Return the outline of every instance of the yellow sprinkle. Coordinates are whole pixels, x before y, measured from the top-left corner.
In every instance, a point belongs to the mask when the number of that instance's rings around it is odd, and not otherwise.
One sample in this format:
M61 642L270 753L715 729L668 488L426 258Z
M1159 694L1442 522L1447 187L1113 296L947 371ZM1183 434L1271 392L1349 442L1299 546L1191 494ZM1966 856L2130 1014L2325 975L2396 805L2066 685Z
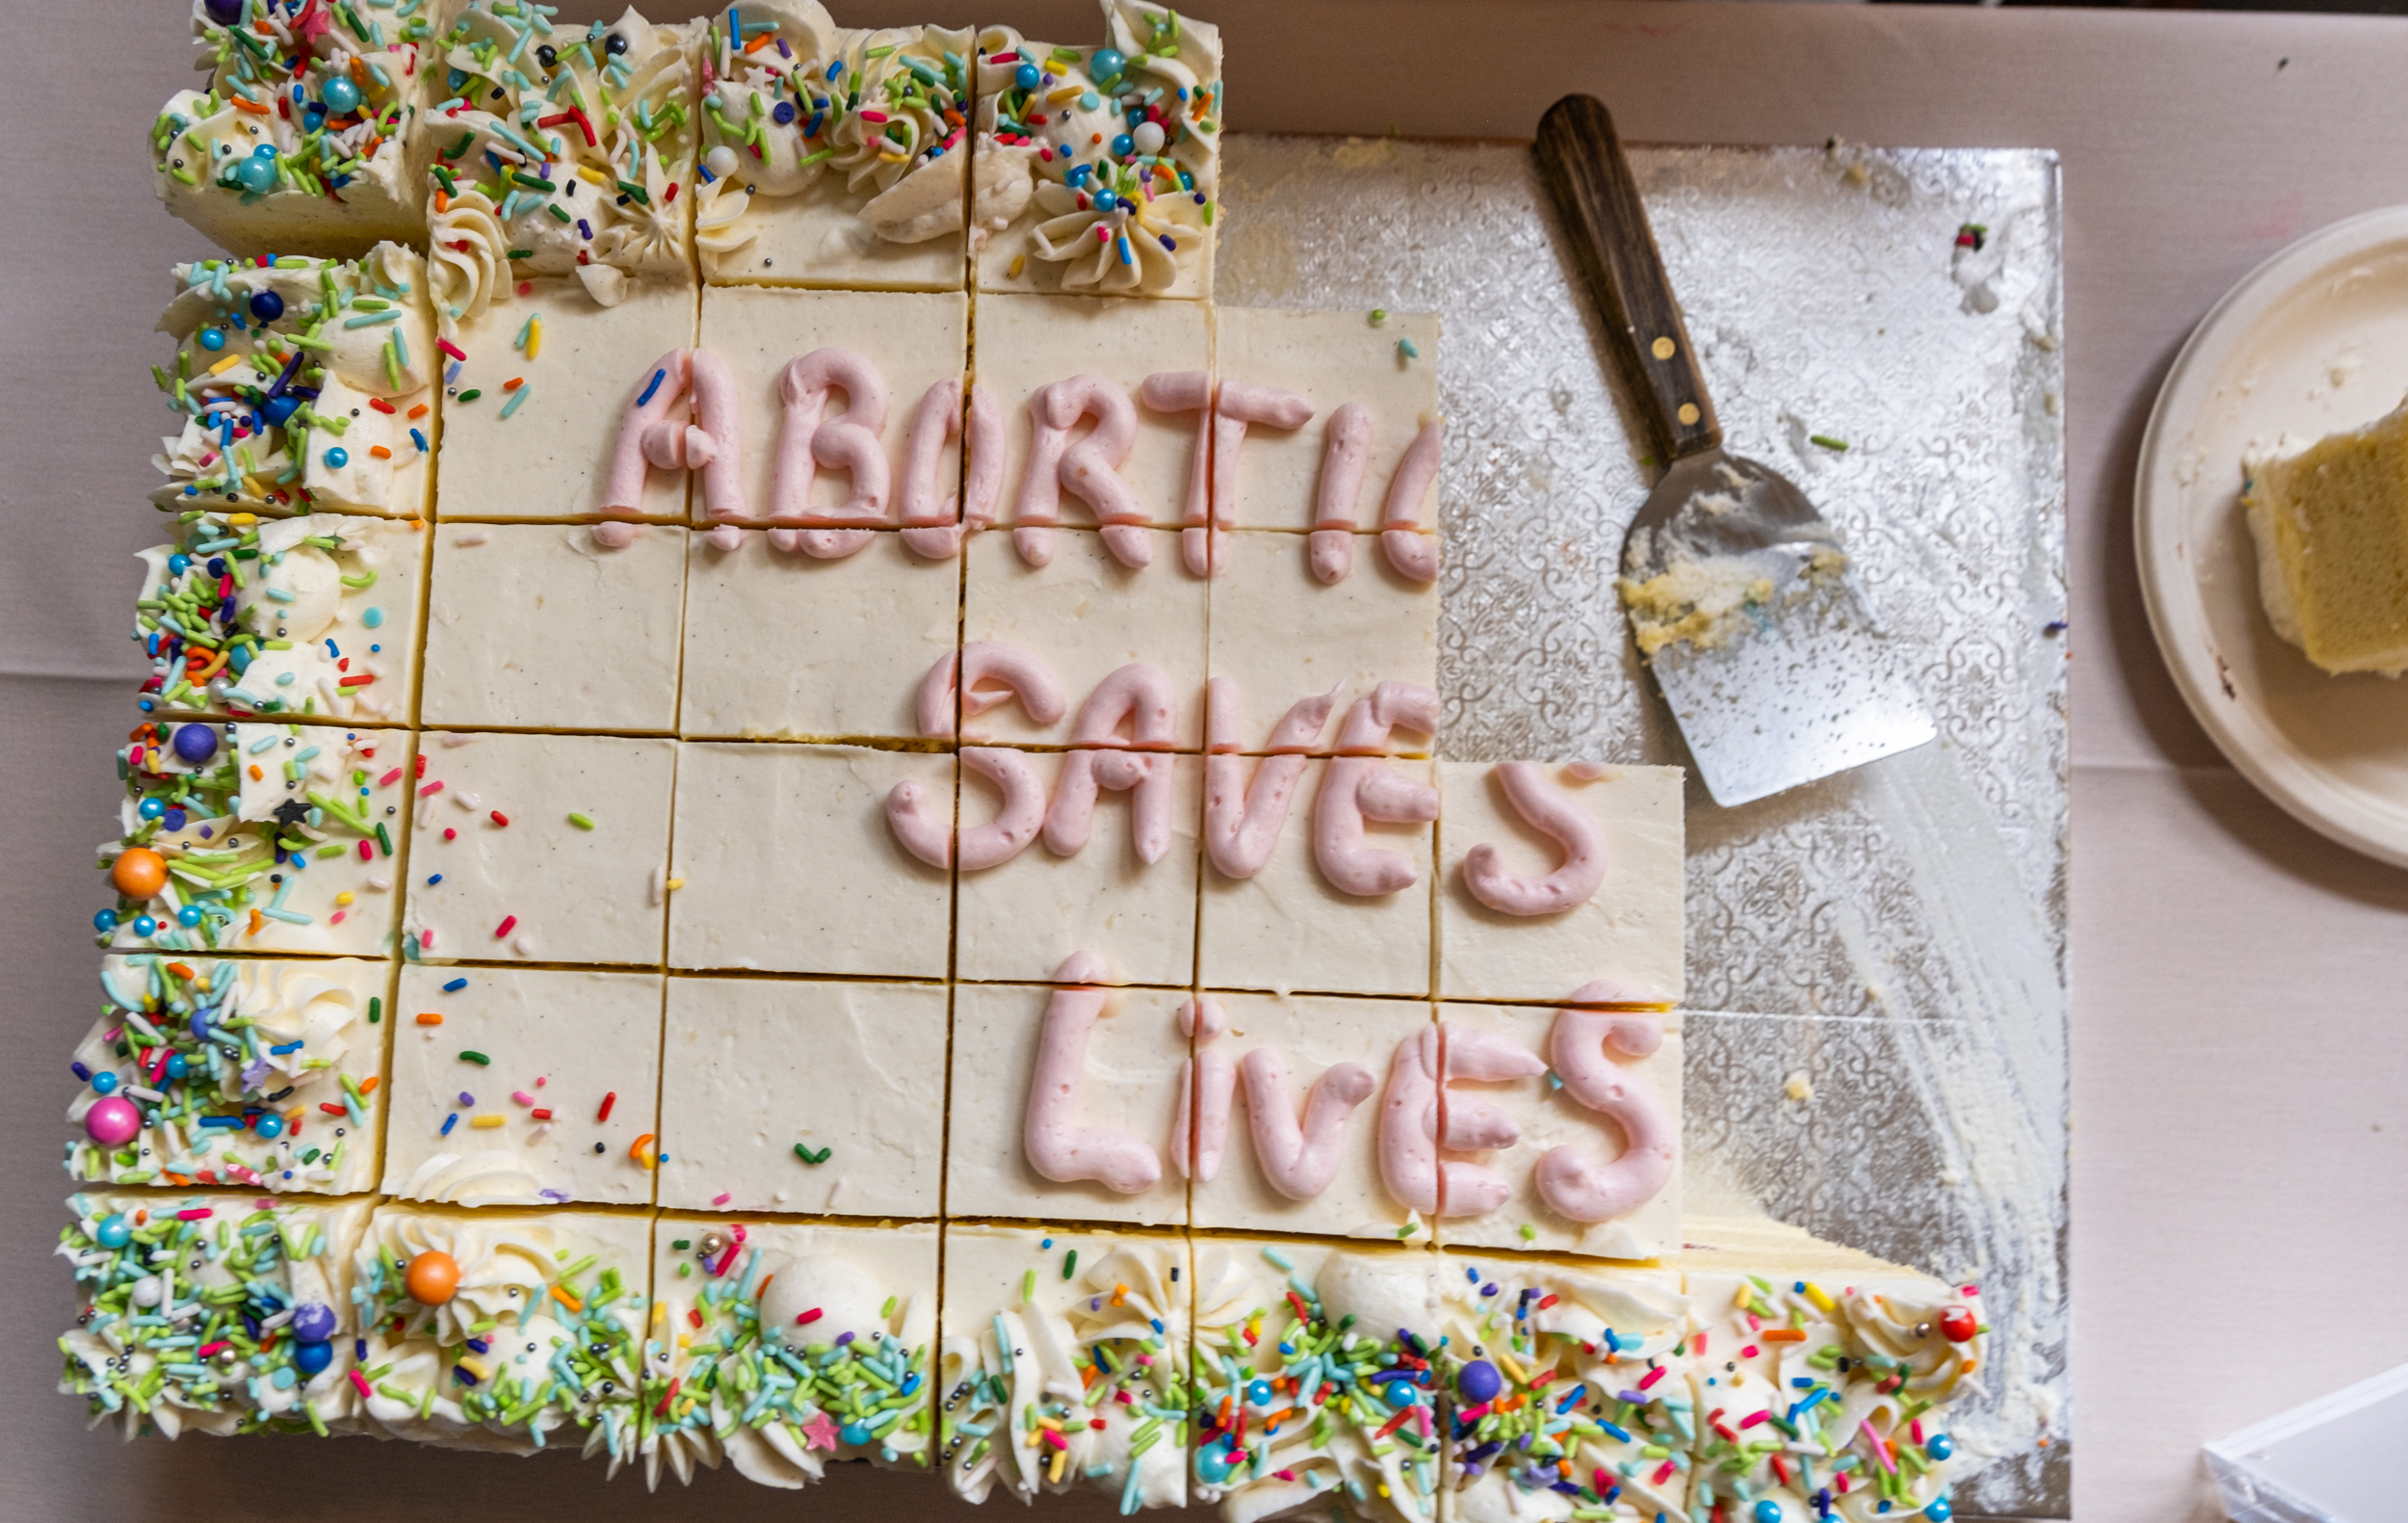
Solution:
M1819 1310L1828 1313L1834 1310L1836 1304L1832 1298L1816 1283L1809 1281L1804 1283L1804 1293L1808 1300Z
M218 361L204 373L210 376L217 376L236 365L245 362L244 356L229 354Z
M1752 1287L1742 1281L1735 1293L1733 1305L1744 1309L1749 1305L1752 1299Z
M1076 98L1084 92L1085 86L1069 85L1058 89L1046 96L1047 105L1058 105L1065 101Z
M490 1114L472 1117L472 1127L483 1129L498 1128L506 1124L507 1116L499 1114Z
M578 171L579 174L592 183L599 185L610 183L598 170L589 165L581 165Z
M1026 255L1015 255L1008 271L1008 277L1016 278L1020 276L1025 267Z
M1049 1429L1057 1432L1061 1432L1065 1431L1060 1421L1055 1418L1040 1415L1035 1420L1039 1428Z
M455 1361L459 1367L467 1369L482 1383L490 1379L490 1368L483 1361L472 1355L465 1355Z
M1057 1449L1053 1454L1048 1478L1049 1484L1060 1484L1069 1452L1065 1449Z
M535 359L538 354L542 338L542 325L539 317L531 320L529 327L529 337L524 353L529 361Z
M258 522L256 514L249 512L235 512L227 515L227 521L230 526L238 528L247 528Z
M678 890L685 886L686 880L682 878L672 878L666 880L666 888L670 891Z
M350 891L346 890L337 894L334 903L339 906L346 906L354 902L354 895Z
M1491 1349L1491 1356L1517 1384L1527 1384L1529 1380L1528 1373L1500 1349Z

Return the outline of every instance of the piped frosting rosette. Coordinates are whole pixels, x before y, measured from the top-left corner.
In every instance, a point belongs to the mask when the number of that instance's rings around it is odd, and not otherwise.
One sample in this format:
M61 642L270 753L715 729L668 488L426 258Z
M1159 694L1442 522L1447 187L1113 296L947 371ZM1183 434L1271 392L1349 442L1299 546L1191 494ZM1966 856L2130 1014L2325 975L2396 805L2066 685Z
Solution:
M1447 1309L1435 1257L1421 1252L1334 1253L1295 1245L1197 1244L1194 1499L1218 1502L1228 1523L1247 1523L1291 1512L1322 1496L1352 1516L1379 1523L1426 1523L1437 1516L1439 1486L1439 1375L1431 1362Z
M251 512L278 515L327 508L351 512L419 512L432 430L425 402L436 354L425 296L425 259L413 250L388 242L355 262L309 259L211 260L176 267L179 291L157 325L178 342L172 368L154 367L154 379L184 421L152 462L167 479L151 495L161 509Z
M656 1484L663 1468L687 1483L696 1463L715 1468L722 1457L750 1481L794 1489L821 1480L831 1461L863 1458L886 1466L927 1469L933 1447L929 1358L936 1317L932 1297L891 1290L839 1251L778 1252L749 1240L743 1224L690 1228L682 1279L659 1291L666 1310L646 1350L646 1477Z
M343 1193L367 1187L374 1153L367 1100L377 1082L368 1009L382 982L382 965L348 960L319 962L184 960L147 954L109 958L100 972L105 1010L74 1055L79 1088L66 1118L86 1135L66 1146L65 1169L75 1178L122 1184L221 1184L280 1192ZM112 1098L136 1108L141 1129L122 1144L104 1145L92 1113Z
M1177 1275L1184 1244L1131 1241L1081 1267L1079 1283L1086 1293L1062 1312L1050 1311L1026 1300L1000 1309L978 1334L946 1337L940 1359L942 1466L949 1486L967 1500L982 1503L998 1484L1020 1499L1085 1486L1115 1498L1124 1514L1141 1507L1177 1506L1186 1498L1183 1472L1187 1444L1187 1382L1176 1326L1187 1313Z
M694 39L699 23L656 27L630 7L615 23L579 28L553 25L540 8L473 0L441 38L442 100L425 118L433 154L431 222L435 249L462 234L444 221L454 198L476 193L502 231L510 270L518 274L566 274L594 263L629 274L674 277L687 269L687 210L676 201L693 175L695 147Z
M410 134L414 131L421 45L431 30L418 5L381 11L340 4L193 0L192 26L209 79L206 90L176 92L152 125L151 145L158 193L170 209L213 232L242 234L229 247L294 247L355 230L368 237L407 235Z
M390 893L400 785L406 783L406 738L397 733L259 723L151 722L137 727L118 755L125 787L119 837L97 849L119 897L94 918L100 944L192 953L241 944L244 950L344 951L342 926L357 909L360 895ZM138 897L124 886L147 875L157 881ZM133 873L119 871L120 859L139 850ZM371 775L380 748L388 748L382 767Z
M387 1435L459 1447L529 1453L569 1441L588 1457L607 1453L614 1470L638 1452L638 1341L646 1314L642 1261L600 1233L586 1233L574 1219L505 1214L455 1215L386 1207L376 1212L355 1259L355 1295L367 1339L362 1374L366 1423ZM638 1244L645 1224L630 1218Z
M1688 1341L1700 1431L1691 1505L1776 1503L1788 1517L1842 1517L1854 1523L1950 1516L1947 1483L1956 1445L1947 1427L1948 1405L1978 1367L1982 1328L1972 1293L1920 1278L1828 1289L1813 1280L1783 1276L1691 1274L1692 1326Z
M1468 1523L1519 1523L1523 1520L1576 1517L1641 1520L1684 1515L1688 1495L1688 1453L1696 1429L1686 1373L1687 1302L1674 1272L1573 1268L1498 1256L1493 1260L1447 1259L1448 1330L1438 1360L1450 1397L1448 1434L1453 1514Z
M174 539L138 553L145 568L132 633L152 670L144 689L157 711L233 714L305 713L341 720L398 722L407 719L407 690L402 683L344 680L359 673L396 598L415 601L410 581L419 543L394 526L330 512L273 520L247 513L208 513L178 523ZM408 620L416 611L404 602L395 617Z
M978 174L973 210L974 247L1025 226L1025 245L1014 250L1007 275L1018 278L1027 259L1058 267L1060 290L1085 292L1171 294L1199 265L1217 212L1218 136L1221 106L1218 30L1140 0L1105 0L1107 45L1093 48L1050 47L1026 40L1008 27L991 27L979 34Z
M746 214L757 197L785 198L819 189L832 191L856 211L869 237L912 244L960 230L969 105L969 32L931 27L838 29L817 0L796 3L749 3L724 9L710 18L703 49L704 199L696 212L708 273L720 273L753 241Z
M264 1428L323 1433L346 1426L356 1405L351 1372L349 1260L365 1216L365 1206L295 1206L223 1195L199 1195L79 1194L67 1201L74 1220L54 1250L73 1267L82 1302L74 1326L59 1340L65 1363L61 1391L86 1397L92 1423L117 1422L128 1439L152 1429L173 1439L187 1429L221 1435Z

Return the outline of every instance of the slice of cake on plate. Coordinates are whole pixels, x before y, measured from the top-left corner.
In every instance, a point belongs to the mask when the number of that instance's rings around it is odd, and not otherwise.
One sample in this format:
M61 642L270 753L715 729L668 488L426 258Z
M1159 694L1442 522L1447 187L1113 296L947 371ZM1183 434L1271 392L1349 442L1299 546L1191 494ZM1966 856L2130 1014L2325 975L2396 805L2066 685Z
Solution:
M2327 672L2373 671L2395 676L2408 665L2408 403L2359 430L2331 435L2300 451L2256 457L2245 462L2243 503L2258 557L2260 596L2274 631Z

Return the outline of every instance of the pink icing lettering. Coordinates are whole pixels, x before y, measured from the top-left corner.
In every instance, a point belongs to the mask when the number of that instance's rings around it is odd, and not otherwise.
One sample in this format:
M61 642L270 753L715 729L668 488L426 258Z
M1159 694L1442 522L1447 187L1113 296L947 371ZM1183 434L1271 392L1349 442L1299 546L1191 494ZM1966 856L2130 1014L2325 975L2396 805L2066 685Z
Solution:
M1071 744L1076 747L1133 748L1143 749L1167 749L1175 744L1176 701L1167 676L1158 669L1142 663L1129 663L1109 673L1086 697L1074 723ZM1124 722L1130 726L1131 737L1123 741L1118 733Z
M1308 541L1309 564L1315 577L1325 585L1335 585L1351 572L1353 533L1359 524L1358 499L1377 424L1369 408L1358 403L1346 403L1333 411L1327 423L1312 529Z
M1422 507L1438 473L1442 445L1443 422L1434 418L1425 423L1396 467L1383 504L1381 546L1395 571L1414 581L1432 582L1438 577L1439 562L1436 538L1422 532Z
M1503 1034L1457 1026L1445 1028L1443 1047L1445 1080L1499 1081L1534 1077L1547 1071L1540 1058ZM1519 1128L1499 1108L1476 1095L1449 1091L1445 1107L1442 1145L1450 1150L1488 1150L1511 1146L1519 1141ZM1463 1160L1451 1160L1442 1165L1442 1215L1476 1216L1495 1210L1512 1196L1512 1186L1496 1171Z
M740 468L741 438L736 414L732 375L723 361L708 351L680 349L667 352L650 369L646 381L622 415L605 486L603 512L640 514L648 468L702 470L706 502L715 515L741 516L745 513ZM695 423L684 422L679 416L691 392Z
M917 695L916 715L922 736L947 739L955 734L956 701L964 717L975 717L1016 697L1032 722L1042 726L1058 722L1066 711L1066 699L1060 679L1038 656L1003 642L970 641L957 652L940 657L924 678Z
M1013 512L1014 541L1027 565L1041 566L1051 562L1051 527L1059 521L1060 491L1066 489L1086 502L1102 528L1102 538L1114 557L1135 570L1149 565L1152 546L1142 526L1145 517L1132 491L1116 473L1135 445L1137 422L1134 405L1120 386L1099 376L1081 375L1041 387L1029 401L1034 434ZM1095 427L1074 443L1071 431L1083 417L1093 417Z
M1195 370L1151 374L1139 384L1139 399L1147 409L1162 413L1196 412L1196 431L1181 520L1182 558L1186 569L1196 576L1211 576L1216 560L1225 549L1225 535L1211 530L1212 382L1208 371Z
M1401 1040L1396 1050L1381 1099L1382 1108L1377 1136L1379 1169L1385 1189L1400 1204L1426 1215L1435 1215L1439 1204L1439 1174L1437 1149L1442 1031L1434 1025Z
M1207 683L1206 850L1219 872L1232 879L1247 879L1266 865L1288 815L1294 791L1308 764L1303 754L1322 734L1339 690L1299 699L1275 728L1266 748L1272 753L1256 766L1250 783L1239 748L1239 696L1233 680L1217 676Z
M996 818L984 825L965 827L960 832L958 862L963 871L981 871L1007 863L1035 839L1043 825L1046 809L1046 791L1034 762L1026 754L1006 748L966 747L959 751L961 766L998 785L1005 798Z
M1603 832L1585 811L1534 762L1519 761L1499 764L1492 770L1520 817L1561 846L1565 858L1554 871L1534 878L1507 871L1496 847L1485 842L1473 847L1462 868L1466 886L1480 903L1503 914L1531 917L1571 908L1589 900L1601 885L1608 857Z
M947 493L939 500L938 471L946 444L958 435L962 429L960 379L947 378L932 383L922 396L909 423L903 472L896 489L904 543L916 553L930 560L948 559L958 552L963 536L958 494Z
M928 789L915 780L898 783L888 794L884 807L890 829L898 841L910 854L934 868L949 868L952 860L952 822L942 814Z
M641 526L617 520L606 520L592 525L591 537L597 546L607 549L623 549L633 544L641 532Z
M1173 1158L1182 1174L1207 1184L1216 1176L1224 1155L1236 1074L1226 1055L1206 1049L1209 1043L1227 1030L1227 1014L1217 1000L1206 995L1182 1004L1178 1016L1181 1031L1193 1041L1196 1056L1181 1065L1179 1103L1171 1147Z
M771 518L780 525L809 525L801 535L772 533L772 541L783 550L798 547L814 557L831 559L853 553L871 543L867 528L824 526L885 521L890 468L881 436L886 423L887 392L882 377L867 359L845 348L824 347L790 361L781 372L780 390L786 410L774 462ZM853 486L850 498L833 509L813 508L811 497L817 467L848 471ZM846 392L848 410L832 419L824 416L830 390Z
M1212 518L1217 534L1236 525L1239 458L1250 425L1292 431L1302 428L1315 414L1310 400L1293 391L1239 381L1222 381L1215 406L1212 485Z
M1083 850L1089 837L1099 790L1132 792L1130 823L1133 842L1142 861L1150 865L1162 859L1170 845L1172 806L1172 760L1169 756L1126 750L1079 749L1065 754L1052 802L1045 812L1043 836L1050 851L1066 857Z
M1631 1059L1641 1059L1659 1050L1663 1038L1661 1015L1586 1011L1560 1009L1551 1035L1550 1059L1568 1095L1618 1125L1624 1140L1623 1151L1610 1163L1594 1164L1572 1146L1556 1146L1540 1159L1535 1177L1540 1194L1552 1208L1574 1221L1596 1222L1625 1215L1655 1197L1670 1179L1676 1157L1677 1124L1662 1101L1628 1077L1606 1050L1609 1046ZM1620 989L1594 983L1574 993L1575 1002L1613 997Z
M1440 801L1435 789L1410 780L1386 763L1371 756L1348 754L1331 758L1315 804L1314 856L1325 880L1342 892L1367 897L1396 893L1418 882L1418 869L1401 854L1370 847L1364 831L1367 820L1408 825L1436 820ZM1343 749L1355 751L1383 746L1392 728L1400 726L1435 732L1438 699L1430 690L1400 682L1385 682L1350 707L1338 743Z
M1329 1187L1340 1163L1344 1129L1350 1115L1377 1088L1374 1074L1358 1063L1341 1063L1322 1072L1308 1089L1301 1127L1293 1109L1288 1066L1284 1056L1269 1046L1249 1051L1242 1063L1252 1138L1259 1163L1272 1187L1291 1199L1312 1199Z
M1150 1189L1161 1180L1161 1162L1154 1150L1137 1138L1116 1129L1079 1126L1077 1119L1077 1093L1092 1029L1111 995L1103 988L1081 986L1056 989L1045 1013L1024 1120L1023 1146L1031 1165L1043 1178L1063 1183L1093 1179L1118 1194L1133 1195ZM1097 954L1083 951L1072 954L1057 970L1056 983L1087 986L1106 976L1107 966Z

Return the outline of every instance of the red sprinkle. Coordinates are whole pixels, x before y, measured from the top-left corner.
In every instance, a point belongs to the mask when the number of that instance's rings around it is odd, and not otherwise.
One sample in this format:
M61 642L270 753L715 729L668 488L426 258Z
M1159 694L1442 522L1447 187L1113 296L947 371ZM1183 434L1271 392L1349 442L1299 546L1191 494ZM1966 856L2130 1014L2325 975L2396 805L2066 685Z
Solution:
M615 1091L609 1091L600 1105L597 1121L608 1121L616 1098Z
M500 939L508 936L517 922L514 914L506 916L497 928L494 933L494 939Z
M797 1326L807 1326L821 1319L824 1314L823 1308L814 1308L797 1316L796 1320Z
M539 1121L549 1121L553 1119L553 1111L547 1108L536 1108L530 1113L533 1118Z
M194 1221L206 1220L214 1214L212 1208L188 1208L175 1212L176 1221Z
M383 775L379 781L378 787L389 787L402 776L402 769L396 768Z
M490 811L489 817L497 827L507 827L510 823L509 818L499 810Z
M345 676L339 679L338 686L345 688L355 688L372 684L375 680L374 675L362 673Z
M465 353L448 340L438 338L435 343L438 349L453 358L463 361L467 358Z

